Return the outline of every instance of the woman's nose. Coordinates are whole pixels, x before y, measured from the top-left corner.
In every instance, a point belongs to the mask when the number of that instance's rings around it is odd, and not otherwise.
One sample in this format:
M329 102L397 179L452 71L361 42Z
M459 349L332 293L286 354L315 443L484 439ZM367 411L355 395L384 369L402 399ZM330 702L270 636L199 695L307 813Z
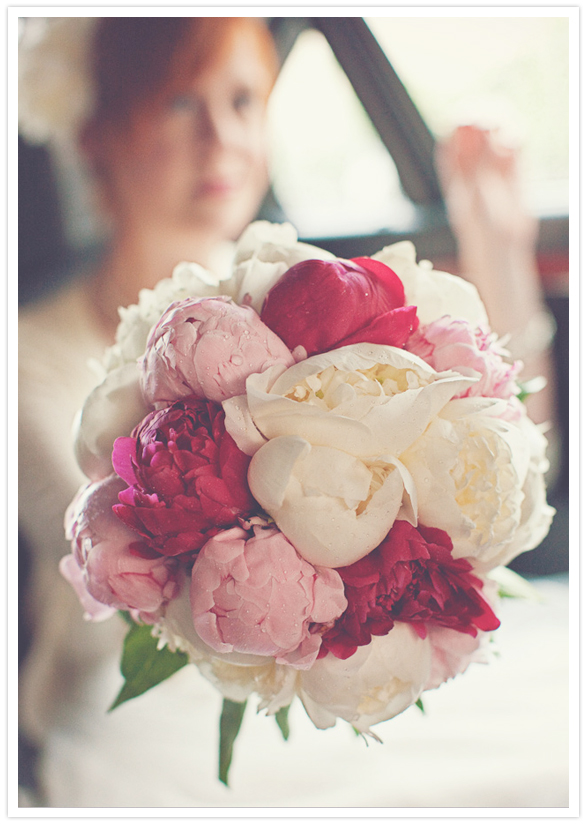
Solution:
M219 106L202 106L195 127L195 137L200 143L212 148L229 148L238 144L239 140L239 130L230 115Z

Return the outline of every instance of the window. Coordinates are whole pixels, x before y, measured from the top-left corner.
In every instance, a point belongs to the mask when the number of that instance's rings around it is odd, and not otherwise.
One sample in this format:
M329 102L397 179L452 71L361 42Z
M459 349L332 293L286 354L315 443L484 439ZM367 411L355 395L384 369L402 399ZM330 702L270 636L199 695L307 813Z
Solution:
M511 16L400 17L392 16L365 19L433 135L441 139L459 123L470 121L489 126L501 125L505 134L523 145L524 178L529 209L541 216L568 215L569 22L567 17ZM270 105L273 187L279 203L304 237L330 237L384 232L411 233L421 221L409 199L403 193L394 164L325 39L316 29L308 28L299 35L279 77Z
M413 207L402 193L395 165L357 98L349 81L337 62L324 36L314 29L308 29L299 36L283 68L271 99L269 116L272 139L272 177L274 191L287 216L304 236L333 236L354 233L374 233L392 226L399 230L413 219Z
M569 72L569 19L561 17L389 17L367 18L367 22L433 133L438 137L446 136L457 123L470 120L486 126L502 125L512 138L522 143L529 206L537 213L568 212Z

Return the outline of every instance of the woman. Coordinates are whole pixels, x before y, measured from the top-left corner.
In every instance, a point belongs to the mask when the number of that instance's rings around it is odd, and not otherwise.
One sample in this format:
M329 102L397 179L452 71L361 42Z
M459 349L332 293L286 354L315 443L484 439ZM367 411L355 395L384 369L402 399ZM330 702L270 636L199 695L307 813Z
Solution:
M49 807L162 807L417 806L420 795L405 783L402 762L419 733L417 718L406 719L403 748L363 749L346 726L323 733L315 731L299 707L292 707L292 740L285 746L273 721L248 715L237 747L230 792L216 781L217 722L222 699L194 668L186 668L155 689L108 714L106 710L119 689L118 657L125 629L116 617L103 624L83 624L78 600L58 573L58 561L67 551L62 524L64 510L83 479L72 457L68 423L97 379L85 368L89 358L98 359L115 334L118 306L136 302L139 288L154 286L180 260L194 260L221 274L231 250L226 247L254 216L267 185L264 121L266 102L276 74L276 59L266 29L253 18L104 18L89 27L92 43L89 73L95 85L94 101L79 120L79 143L98 184L102 205L111 225L109 251L97 269L56 296L22 313L20 339L20 520L34 556L29 602L34 630L32 647L22 672L21 723L26 735L41 748L41 801ZM436 804L455 804L454 794L437 786ZM402 719L387 734L390 746L401 731ZM428 748L431 730L421 731Z
M103 210L111 229L107 253L93 273L21 313L19 339L20 525L33 556L28 602L33 638L21 679L21 725L27 738L42 748L60 722L75 729L76 708L85 715L88 707L86 689L99 682L98 672L105 668L117 679L113 652L119 650L125 630L117 620L100 626L89 626L80 621L79 605L58 572L57 563L68 548L63 535L63 512L83 479L71 454L70 422L97 378L87 367L88 359L99 359L106 345L112 343L118 320L118 307L137 302L139 288L150 287L169 275L178 260L193 260L222 275L230 260L231 243L254 217L267 187L265 116L267 100L278 70L272 39L261 20L253 18L110 18L99 19L93 28L90 70L95 90L92 111L79 125L78 143L95 180ZM69 795L53 797L50 778L46 791L49 805L69 804ZM105 687L99 702L103 715L110 695Z

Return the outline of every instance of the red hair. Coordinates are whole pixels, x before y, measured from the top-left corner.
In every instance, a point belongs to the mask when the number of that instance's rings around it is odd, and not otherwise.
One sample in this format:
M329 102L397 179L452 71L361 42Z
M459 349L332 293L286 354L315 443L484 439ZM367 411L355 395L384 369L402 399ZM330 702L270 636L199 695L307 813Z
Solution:
M96 104L92 120L94 126L108 123L121 125L127 122L131 116L154 103L167 93L181 90L200 73L222 59L239 33L247 31L255 37L261 59L268 71L267 96L278 74L278 60L271 35L261 18L206 17L202 18L166 17L106 17L99 20L93 45L92 66L96 89Z

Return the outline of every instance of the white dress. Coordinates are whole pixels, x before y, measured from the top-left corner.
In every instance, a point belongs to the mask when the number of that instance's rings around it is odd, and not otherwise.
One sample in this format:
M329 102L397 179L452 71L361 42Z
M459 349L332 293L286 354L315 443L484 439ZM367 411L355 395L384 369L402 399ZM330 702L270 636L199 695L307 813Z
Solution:
M34 554L28 601L36 633L23 671L20 695L20 723L27 736L42 746L41 779L49 808L340 808L348 817L359 814L346 809L431 808L500 808L565 808L568 802L568 586L563 578L538 583L546 603L507 601L501 608L502 627L496 635L502 655L488 666L472 665L468 673L424 697L426 715L414 708L375 729L384 742L365 745L343 721L328 731L316 731L299 703L292 705L290 742L283 741L274 720L255 713L255 701L251 699L235 749L229 790L217 780L218 722L222 699L192 665L184 668L166 682L108 714L107 709L123 683L117 667L124 628L118 617L99 624L85 623L76 597L57 571L58 560L68 551L62 528L64 510L83 479L72 455L70 432L73 417L96 380L86 361L100 357L106 342L94 324L82 282L22 313L19 338L19 466L20 524Z

